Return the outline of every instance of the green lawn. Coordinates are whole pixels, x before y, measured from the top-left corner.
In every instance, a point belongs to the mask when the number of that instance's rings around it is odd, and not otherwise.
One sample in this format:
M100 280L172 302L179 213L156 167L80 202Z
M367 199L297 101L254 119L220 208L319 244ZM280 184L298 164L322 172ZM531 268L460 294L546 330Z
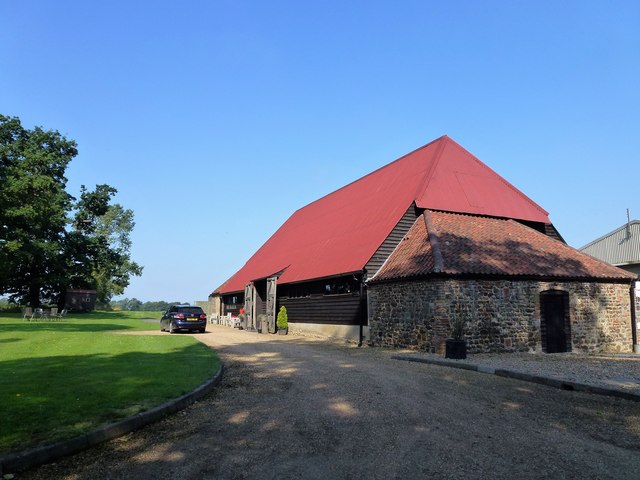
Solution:
M160 318L159 312L96 312L91 314L71 315L61 321L24 321L20 315L0 315L0 404L3 410L0 416L0 454L77 435L101 425L151 408L191 390L209 378L219 368L216 353L188 335L125 335L114 333L120 331L159 330L159 323L143 322L140 318Z

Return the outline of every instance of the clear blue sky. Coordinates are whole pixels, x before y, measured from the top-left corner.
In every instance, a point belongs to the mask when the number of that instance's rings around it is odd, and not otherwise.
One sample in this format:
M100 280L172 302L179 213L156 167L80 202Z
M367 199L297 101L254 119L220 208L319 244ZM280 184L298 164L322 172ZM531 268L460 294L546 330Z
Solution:
M39 1L5 0L0 3L0 113L20 117L24 125L55 129L78 142L80 152L68 170L69 191L77 196L81 184L107 183L120 190L115 200L136 213L133 258L145 267L143 277L134 279L124 295L145 300L191 301L204 298L242 265L294 210L442 135L450 136L550 212L550 217L570 245L579 247L625 223L627 207L634 218L640 218L640 2L635 1L276 1Z

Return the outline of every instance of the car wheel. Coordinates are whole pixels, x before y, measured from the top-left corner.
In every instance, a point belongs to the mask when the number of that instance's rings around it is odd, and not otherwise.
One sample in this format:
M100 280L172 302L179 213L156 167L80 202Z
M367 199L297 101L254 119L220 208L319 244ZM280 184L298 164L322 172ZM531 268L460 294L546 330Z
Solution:
M205 333L205 329L201 329L200 328L199 333Z
M172 323L170 321L169 326L169 333L171 334L175 333L174 327Z

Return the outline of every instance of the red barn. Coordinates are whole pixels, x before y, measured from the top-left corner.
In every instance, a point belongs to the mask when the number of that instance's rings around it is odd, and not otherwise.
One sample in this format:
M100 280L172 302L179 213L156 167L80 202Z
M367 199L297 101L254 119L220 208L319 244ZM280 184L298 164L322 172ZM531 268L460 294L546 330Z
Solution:
M247 328L275 333L275 313L280 306L287 307L290 331L302 331L369 341L373 344L439 351L454 316L465 316L466 335L471 351L520 350L564 351L571 350L632 350L629 295L630 275L568 247L549 219L547 212L449 137L444 136L296 211L238 271L211 294L221 299L221 314L234 313L245 308Z

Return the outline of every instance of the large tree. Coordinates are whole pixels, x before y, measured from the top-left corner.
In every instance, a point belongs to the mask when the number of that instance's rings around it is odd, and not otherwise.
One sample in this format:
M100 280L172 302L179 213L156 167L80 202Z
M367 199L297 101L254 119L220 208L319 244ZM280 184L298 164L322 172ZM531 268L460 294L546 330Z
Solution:
M33 305L39 305L41 295L48 296L53 294L52 283L64 273L60 271L60 260L61 246L64 241L67 213L72 207L73 197L65 191L67 180L64 175L68 164L77 153L75 142L69 141L55 131L45 131L39 127L29 130L22 127L18 118L0 116L0 262L3 266L0 275L0 292Z
M98 185L93 192L83 188L78 201L66 191L65 171L69 163L77 154L76 142L66 138L56 131L45 131L40 126L30 130L23 127L18 118L0 115L0 294L9 296L11 301L37 306L44 302L61 304L66 288L96 288L100 285L109 285L111 293L119 293L118 288L126 286L131 275L141 275L141 267L131 261L129 235L134 224L132 212L109 202L117 190L107 185ZM107 293L102 298L108 298L111 294Z
M133 261L130 254L131 244L130 235L135 225L133 211L124 208L119 204L110 204L110 199L117 193L116 189L106 185L98 185L94 191L88 191L83 185L80 198L77 203L73 222L74 228L70 235L69 259L82 267L77 270L75 284L84 283L97 290L97 301L101 304L108 304L112 296L122 294L127 286L132 275L140 276L143 268Z

